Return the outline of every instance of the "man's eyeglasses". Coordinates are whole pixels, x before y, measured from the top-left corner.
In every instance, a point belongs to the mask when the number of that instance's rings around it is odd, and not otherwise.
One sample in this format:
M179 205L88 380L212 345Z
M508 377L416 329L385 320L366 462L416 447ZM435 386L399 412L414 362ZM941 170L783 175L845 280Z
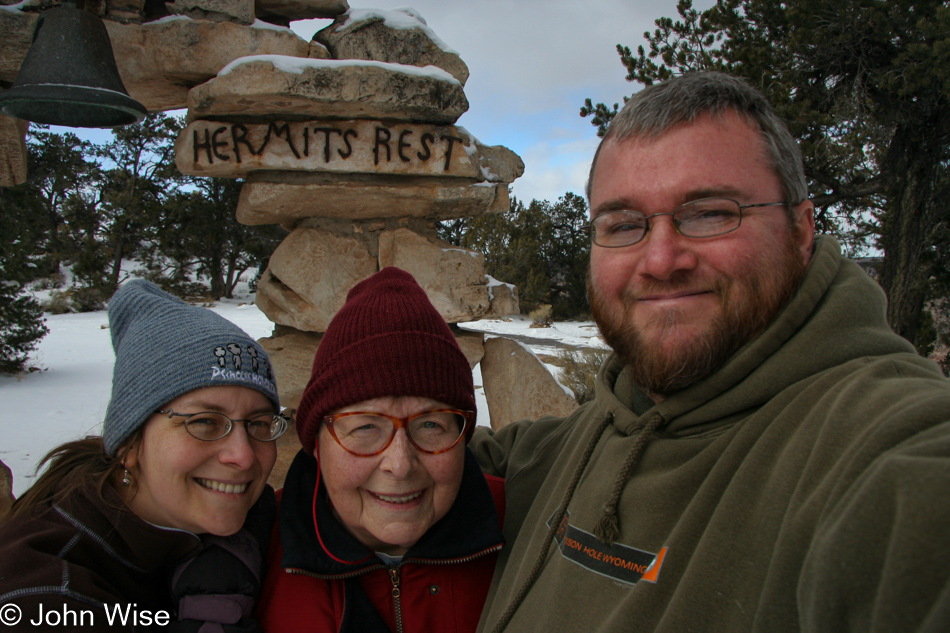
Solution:
M220 413L214 412L203 412L191 414L175 412L170 409L155 411L159 414L167 414L169 418L176 416L185 418L184 423L185 430L194 438L204 441L212 441L223 438L230 433L237 422L243 422L248 437L258 441L267 442L277 440L288 428L288 418L280 414L264 414L248 419L232 419Z
M398 429L405 428L409 442L422 452L433 454L443 453L454 447L462 439L467 425L472 424L475 414L469 411L442 409L424 412L405 418L396 417L374 412L346 412L326 416L323 421L334 440L347 452L360 456L373 456L383 452L391 443Z
M718 236L738 229L741 223L743 209L759 207L778 206L787 206L787 202L775 202L745 205L740 205L738 201L727 198L705 198L688 202L678 207L671 213L656 213L648 216L638 211L626 210L611 211L597 216L589 226L594 244L602 247L613 248L628 246L642 241L650 229L649 219L659 216L669 215L676 230L683 236L700 238Z

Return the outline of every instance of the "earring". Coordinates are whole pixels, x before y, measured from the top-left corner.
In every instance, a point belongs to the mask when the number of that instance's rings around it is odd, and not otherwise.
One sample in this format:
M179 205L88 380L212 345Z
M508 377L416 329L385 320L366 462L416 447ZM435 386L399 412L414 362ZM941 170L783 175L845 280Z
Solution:
M131 485L132 479L129 471L124 468L123 476L121 480L122 485L127 487Z

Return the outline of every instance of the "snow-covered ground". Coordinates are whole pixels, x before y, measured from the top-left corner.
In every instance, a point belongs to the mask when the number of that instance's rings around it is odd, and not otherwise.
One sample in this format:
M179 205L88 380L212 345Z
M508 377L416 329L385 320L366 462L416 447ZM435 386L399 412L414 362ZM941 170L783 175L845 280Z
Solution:
M31 356L31 365L39 370L14 376L0 375L0 409L5 419L0 426L0 459L11 468L14 478L14 495L18 496L31 485L38 461L55 445L91 434L100 434L111 388L111 373L114 359L105 311L79 314L47 315L47 325L50 331ZM530 328L531 321L524 316L507 319L486 320L463 324L463 328L515 338L538 355L555 355L559 347L603 347L596 328L592 322L559 322L548 328ZM253 296L239 290L235 299L218 301L211 309L233 322L255 338L269 337L274 326L253 303ZM486 424L489 416L483 391L479 388L476 392L480 423ZM480 387L481 377L476 367L475 384Z

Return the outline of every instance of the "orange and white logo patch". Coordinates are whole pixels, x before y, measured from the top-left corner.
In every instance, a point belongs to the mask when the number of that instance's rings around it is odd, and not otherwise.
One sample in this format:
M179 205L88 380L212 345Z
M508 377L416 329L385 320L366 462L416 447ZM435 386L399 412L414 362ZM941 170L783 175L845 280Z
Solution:
M644 581L656 584L668 547L662 547L658 553L652 553L621 544L606 544L592 534L568 523L570 514L566 513L555 536L561 556L591 571L628 584Z

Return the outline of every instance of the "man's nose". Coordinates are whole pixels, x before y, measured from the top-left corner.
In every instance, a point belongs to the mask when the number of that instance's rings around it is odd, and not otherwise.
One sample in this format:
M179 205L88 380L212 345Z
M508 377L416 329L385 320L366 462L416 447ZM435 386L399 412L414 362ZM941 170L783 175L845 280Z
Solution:
M639 274L666 281L678 272L695 268L697 264L697 259L691 247L691 239L680 234L676 228L672 216L664 214L649 218L649 228L641 244L642 256L638 269Z

